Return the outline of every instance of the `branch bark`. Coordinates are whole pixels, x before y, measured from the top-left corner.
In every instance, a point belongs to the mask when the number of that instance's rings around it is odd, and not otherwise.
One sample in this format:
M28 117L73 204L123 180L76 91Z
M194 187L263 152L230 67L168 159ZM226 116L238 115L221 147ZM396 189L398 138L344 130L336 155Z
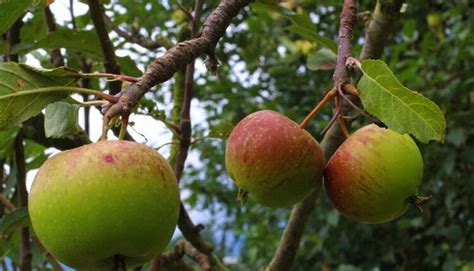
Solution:
M365 41L360 57L362 59L375 59L380 57L382 53L389 36L388 34L392 33L398 19L399 19L401 6L404 1L396 0L378 0L370 22L365 32Z
M176 159L175 169L175 173L178 180L180 180L184 169L184 165L187 158L190 145L191 141L192 130L190 113L191 107L191 102L193 94L193 90L195 66L195 60L192 60L190 64L187 65L186 70L185 76L184 91L183 104L181 109L180 122L180 142L178 151ZM200 25L199 21L201 16L203 2L200 0L196 0L195 5L193 18L192 22L191 38L197 38Z
M139 101L150 88L158 84L168 80L178 71L184 68L202 53L206 53L212 56L215 47L219 39L223 36L233 17L253 0L223 0L207 19L203 27L201 35L197 38L179 43L174 47L170 49L161 57L151 63L142 77L139 82L122 91L120 98L118 103L111 105L105 115L109 119L130 113L132 108L136 106Z
M101 5L98 0L88 0L88 3L92 20L98 37L104 58L103 64L107 73L120 74L121 70L115 54L115 49L113 44L109 37L108 32L105 25L103 11ZM109 88L110 94L114 95L120 92L122 85L121 81L116 80L116 81L109 82Z
M15 140L15 162L17 169L17 186L19 199L19 203L21 207L27 207L28 203L28 194L26 188L26 178L25 159L23 141L24 141L23 132L21 128ZM29 227L24 227L20 229L20 261L19 266L21 271L30 271L32 267L32 255L30 243L30 238Z
M52 33L56 31L56 26L53 13L51 11L48 5L43 10L43 14L48 31L48 33ZM56 68L57 67L64 66L65 64L64 59L61 53L59 48L54 48L50 50L50 60Z
M293 208L291 215L276 253L268 266L267 270L289 270L294 261L305 226L317 198L314 193ZM393 32L393 26L399 17L401 1L394 1L378 0L374 15L375 22L371 22L366 30L365 41L360 57L361 59L372 58L379 58L382 52L388 36L387 34ZM342 132L339 125L333 125L326 133L321 143L324 152L327 161L337 149L344 141L345 137ZM341 43L339 48L345 51L344 55L338 56L338 60L337 64L341 70L334 74L333 79L336 84L340 80L346 81L349 79L345 65L348 51L350 57L350 47L344 46ZM345 36L343 40L349 41L347 38L349 33L340 31L339 34ZM344 19L344 23L349 22ZM341 26L343 21L341 17Z
M165 37L160 37L156 40L151 40L146 38L139 33L134 34L130 34L121 28L112 21L110 17L108 17L105 13L103 14L105 23L117 33L121 37L128 41L139 45L147 49L152 50L162 47L169 49L173 47L174 45L172 41Z

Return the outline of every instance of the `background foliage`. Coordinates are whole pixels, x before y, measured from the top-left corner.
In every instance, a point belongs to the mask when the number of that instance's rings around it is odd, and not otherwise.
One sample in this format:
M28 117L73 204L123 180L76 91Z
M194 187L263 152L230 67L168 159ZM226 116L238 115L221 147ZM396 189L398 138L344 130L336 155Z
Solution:
M339 215L322 193L307 225L293 270L474 270L474 200L474 91L474 7L468 0L440 1L408 1L388 45L384 49L383 58L404 85L427 96L441 107L447 119L447 134L445 143L419 144L426 164L420 195L434 195L422 214L412 207L401 219L382 225L364 225L353 222ZM286 1L281 4L292 11L291 17L255 4L240 13L219 43L216 53L222 64L216 76L209 75L198 61L198 71L195 76L195 101L205 112L204 122L193 122L194 138L204 137L214 130L222 131L248 114L260 109L272 109L283 113L300 122L331 85L333 55L328 49L291 29L295 22L305 24L310 17L322 37L336 41L341 1ZM224 159L225 139L205 139L192 146L192 153L199 157L199 163L188 163L181 186L190 192L185 201L195 210L206 212L209 216L204 235L215 242L217 255L239 257L229 267L233 270L257 270L265 266L272 257L287 221L290 209L272 209L247 202L240 206L236 200L237 191L225 170ZM20 55L20 62L25 62L27 55L38 60L43 67L52 69L48 51L39 49L62 47L67 66L81 70L85 59L92 63L92 71L103 71L100 47L88 12L75 18L75 30L70 20L58 26L57 32L48 35L41 7L31 8L21 30L21 42L12 49ZM114 22L128 32L138 32L150 39L165 37L174 42L189 36L189 26L178 6L193 7L193 1L105 1L107 12ZM139 76L148 63L164 52L163 48L146 50L112 34L124 75ZM11 148L2 148L18 130L14 127L10 132L1 133L0 158L6 159L5 172L2 177L4 195L16 200L15 189L16 174ZM148 108L157 119L163 116L153 108L171 109L174 80L159 87L142 102L141 109ZM51 152L43 145L26 140L26 170L38 168ZM18 235L2 240L3 265L18 262ZM306 127L318 139L322 138L318 133L328 122L331 114L329 106ZM355 30L353 56L359 55L363 41L363 22L359 21ZM204 3L203 19L213 10L218 1L209 0ZM373 10L375 1L359 1L359 12ZM40 267L44 262L42 255L35 251L34 265ZM354 130L368 121L358 115L353 125ZM428 24L428 16L438 16L441 20L438 25ZM3 39L0 43L0 54L6 54L9 47ZM92 80L92 88L105 88L98 80Z

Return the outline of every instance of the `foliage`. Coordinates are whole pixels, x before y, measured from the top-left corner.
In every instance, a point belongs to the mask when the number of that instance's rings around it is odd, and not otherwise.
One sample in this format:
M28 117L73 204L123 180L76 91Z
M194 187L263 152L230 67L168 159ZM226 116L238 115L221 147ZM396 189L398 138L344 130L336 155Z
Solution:
M438 104L446 120L446 143L432 142L420 145L426 169L419 194L433 196L422 213L411 207L406 214L394 222L380 225L359 224L345 218L331 207L322 192L308 223L292 270L472 270L474 266L474 220L472 195L474 191L474 86L474 10L469 2L464 0L448 1L433 0L421 3L409 2L394 28L396 33L389 39L382 58L403 86L418 92ZM236 200L237 190L225 171L224 160L225 138L234 124L250 113L262 109L270 109L283 113L297 122L301 121L330 87L334 64L334 42L336 38L342 1L311 1L284 1L275 9L266 8L262 3L254 4L239 14L218 44L216 54L221 63L216 76L209 75L198 61L194 91L195 101L205 113L204 122L193 122L193 138L198 140L192 146L192 154L200 158L198 163L190 163L186 168L180 186L186 192L185 202L195 210L208 214L203 234L215 244L217 256L238 256L238 262L228 266L233 270L257 270L267 265L274 254L291 209L272 209L248 202L241 206ZM53 34L47 32L41 6L32 5L21 31L21 42L11 49L20 55L20 62L26 62L26 57L35 59L45 68L51 68L49 49L61 46L68 67L81 71L85 62L89 62L93 72L103 71L102 54L89 13L76 16L74 29L68 16ZM180 6L191 9L195 1L140 1L112 0L105 7L113 22L129 33L139 33L151 40L167 39L174 43L189 36L189 24L180 14ZM110 33L117 52L126 52L127 56L118 58L124 74L136 76L165 49L147 50ZM12 142L19 129L15 127L0 134L0 161L5 171L2 193L14 203L18 204L18 196L14 188L17 175ZM147 114L167 118L160 110L171 107L173 80L153 89L142 102L138 111L146 108ZM52 151L30 139L25 141L27 170L37 169ZM306 128L320 141L319 132L327 125L332 114L327 106ZM18 265L18 233L2 242L1 253ZM353 56L358 56L364 41L363 22L359 22L354 30ZM15 106L25 107L28 117L41 111L47 103L65 98L56 94L40 106L28 106L29 98ZM48 76L15 65L16 73L36 77ZM354 115L352 131L370 121L360 115ZM34 266L43 267L45 256L34 248ZM66 85L79 78L78 74L58 79L53 85ZM204 2L203 19L214 9L218 0ZM372 11L375 1L359 1L359 11ZM432 13L441 16L441 24L431 25L426 20ZM14 89L28 89L28 83L9 80ZM97 79L89 79L93 89L106 89L105 85ZM418 138L423 142L433 138L441 139L442 131ZM16 17L9 21L0 15L1 31L12 24ZM8 47L7 40L0 38L0 53L5 54ZM0 100L0 114L5 108ZM12 121L12 126L26 119ZM53 83L45 81L43 88ZM1 74L3 83L8 76Z

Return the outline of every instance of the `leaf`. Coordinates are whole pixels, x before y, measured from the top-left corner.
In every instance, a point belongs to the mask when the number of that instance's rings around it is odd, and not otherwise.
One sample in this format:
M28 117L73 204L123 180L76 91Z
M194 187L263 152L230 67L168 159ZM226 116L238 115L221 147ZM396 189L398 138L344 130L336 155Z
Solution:
M1 7L0 10L0 33L6 32L11 26L25 11L33 2L33 0L20 0L22 1L14 0L4 0L0 2Z
M20 207L22 208L18 208L14 211L8 214L6 214L0 222L0 232L2 236L5 235L9 235L15 231L21 228L29 226L31 224L28 212L28 208L26 207Z
M70 69L64 68L60 68L49 70L43 70L11 62L6 63L0 63L0 78L2 78L0 85L0 131L5 130L22 122L38 114L44 108L51 103L65 98L68 94L63 92L59 92L37 93L6 98L1 99L3 96L29 90L40 88L56 86L65 86L77 81L80 78L81 74Z
M95 31L82 31L67 29L62 29L54 32L50 33L43 39L37 41L33 43L22 43L15 45L12 49L12 53L21 54L25 54L29 52L40 48L45 49L59 48L63 48L82 52L90 54L93 56L100 58L102 57L102 53L100 47Z
M309 55L307 61L307 65L308 69L316 71L317 70L331 70L335 69L336 65L337 57L335 53L327 48L321 48L321 49Z
M442 112L436 104L419 93L412 91L401 84L383 61L377 60L364 60L361 68L364 74L358 85L363 106L367 112L378 118L390 128L400 133L410 133L424 143L434 140L444 142L446 123Z
M222 139L227 139L231 132L234 127L234 126L231 122L223 120L220 121L220 122L212 127L211 128L209 133L206 137Z
M8 156L9 152L18 132L20 128L21 127L15 126L5 131L0 131L0 159L2 159Z
M78 122L78 111L80 106L76 104L72 104L64 102L57 102L50 104L46 107L44 127L46 137L59 138L67 137L67 136L75 134L81 131Z
M326 47L335 53L337 53L337 44L329 38L323 37L317 34L316 31L297 25L292 25L285 28L286 29L290 31L294 32L304 37L309 40L319 43L324 46Z
M286 27L285 29L299 34L309 40L319 43L324 46L330 49L336 53L337 51L337 46L335 42L330 39L321 36L317 34L317 30L315 25L307 14L296 14L293 11L282 6L276 1L259 1L252 4L251 7L258 12L266 12L269 10L278 13L292 21L293 25Z

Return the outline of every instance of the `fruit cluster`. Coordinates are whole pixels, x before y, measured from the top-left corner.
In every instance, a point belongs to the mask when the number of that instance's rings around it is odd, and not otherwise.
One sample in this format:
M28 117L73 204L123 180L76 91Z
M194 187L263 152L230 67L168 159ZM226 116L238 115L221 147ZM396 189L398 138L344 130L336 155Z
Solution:
M142 144L120 140L116 141L103 141L60 153L47 160L40 169L33 183L29 197L29 212L34 231L50 253L69 266L82 269L111 270L122 262L128 268L144 263L159 255L169 243L177 223L180 205L178 184L169 163L154 150ZM422 177L423 166L421 154L411 137L374 125L369 125L358 130L343 143L326 164L321 146L309 133L287 117L273 111L263 110L252 114L243 119L232 131L227 142L225 158L227 170L237 186L244 191L256 202L273 207L288 207L300 202L319 187L324 175L324 186L330 200L334 207L346 216L363 223L383 223L401 216L406 210L409 200L415 197Z
M409 135L403 135L389 129L379 127L373 124L363 127L350 136L336 151L325 165L324 156L320 146L309 133L285 116L269 110L263 110L249 115L237 124L230 135L226 149L226 166L229 174L237 186L246 191L251 198L261 204L273 207L281 207L290 206L304 199L320 185L324 171L324 187L333 206L344 215L362 223L384 223L401 216L406 210L409 202L416 194L422 178L423 166L422 158L418 147Z

